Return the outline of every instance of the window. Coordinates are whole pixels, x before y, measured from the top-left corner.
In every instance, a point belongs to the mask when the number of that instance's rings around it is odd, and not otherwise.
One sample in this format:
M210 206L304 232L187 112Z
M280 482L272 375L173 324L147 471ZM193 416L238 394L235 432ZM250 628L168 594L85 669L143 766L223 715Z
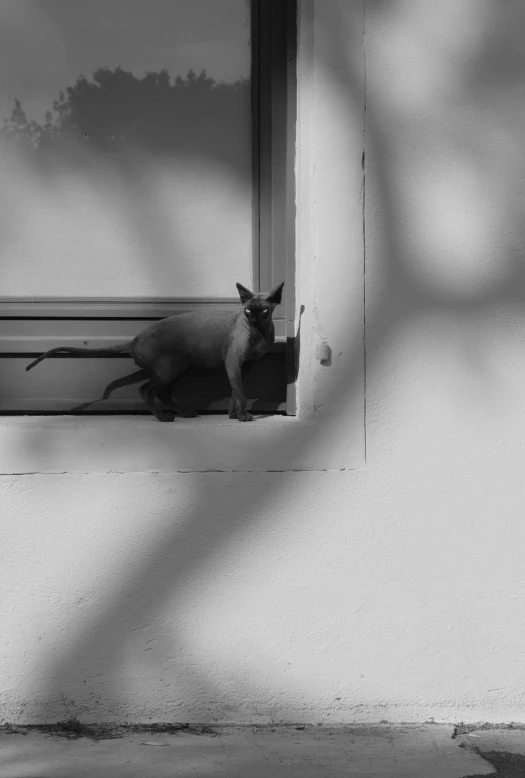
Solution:
M28 374L24 369L33 356L58 345L101 347L134 337L150 320L205 306L238 308L234 282L238 280L259 292L285 280L285 300L275 313L277 340L274 350L252 368L245 385L254 410L295 412L293 192L295 3L285 0L129 0L70 0L66 3L44 0L37 3L9 4L1 17L9 44L0 55L6 77L0 85L0 169L3 180L2 205L0 328L0 411L6 413L63 413L101 396L104 386L135 369L129 358L59 357L48 359ZM224 371L185 374L176 393L201 412L226 410L230 391ZM92 406L94 413L144 411L135 386L119 389L109 401Z

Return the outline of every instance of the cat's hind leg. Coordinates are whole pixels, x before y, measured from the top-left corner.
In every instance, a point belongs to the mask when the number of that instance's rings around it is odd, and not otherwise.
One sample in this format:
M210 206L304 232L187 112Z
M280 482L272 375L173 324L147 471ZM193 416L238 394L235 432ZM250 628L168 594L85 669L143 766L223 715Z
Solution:
M168 387L164 387L158 392L158 396L161 401L166 407L174 412L181 417L186 418L194 418L198 415L194 410L182 408L177 402L173 396L174 384Z
M107 400L115 389L135 383L148 377L149 373L146 369L141 369L132 374L115 380L106 387L101 398L97 400L88 401L70 410L74 413L79 413L85 410L92 405Z
M180 377L188 367L188 359L180 355L171 354L165 356L158 360L154 370L155 375L153 379L141 387L139 391L143 400L159 421L168 422L174 420L176 414L183 416L194 415L179 407L172 397L172 390ZM155 401L157 399L169 409L165 411L158 408Z
M141 386L139 390L140 395L144 403L158 420L162 422L172 422L176 415L171 411L165 411L159 408L156 403L155 400L164 387L159 383L158 379L153 378Z
M233 392L230 399L229 408L229 414L228 414L230 419L234 419L237 418L237 406L238 408L236 396Z

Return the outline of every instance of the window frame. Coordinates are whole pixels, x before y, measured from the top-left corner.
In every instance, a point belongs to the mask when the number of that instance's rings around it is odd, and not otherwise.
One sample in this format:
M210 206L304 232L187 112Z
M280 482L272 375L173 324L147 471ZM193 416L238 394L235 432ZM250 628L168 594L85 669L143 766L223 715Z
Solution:
M301 335L301 358L298 371L298 408L295 417L269 416L246 426L215 415L193 420L177 419L176 426L159 424L151 417L125 416L6 416L0 419L0 475L63 474L71 475L136 473L141 477L175 476L179 473L208 474L247 472L350 471L366 467L364 272L365 268L363 187L364 183L363 158L365 119L364 34L365 7L362 2L342 17L343 26L334 28L334 0L298 0L297 49L297 133L293 158L297 206L295 223L296 260L296 326ZM334 356L333 364L323 365L315 356L318 340L327 341ZM354 45L356 75L350 81L341 57ZM357 95L351 106L340 99L340 91L332 88L335 79ZM341 310L346 315L342 327Z
M297 358L294 333L295 283L295 214L294 169L296 100L296 58L297 0L250 0L252 53L251 76L252 158L252 234L253 256L252 274L254 292L267 291L285 280L283 302L274 312L276 337L275 352L285 351L287 381L286 414L296 413L295 375ZM135 320L137 333L150 321L195 309L218 308L234 312L239 306L239 299L233 295L229 297L137 297L121 299L97 297L0 297L0 320L13 319L27 320L35 324L34 349L26 334L23 338L0 336L0 358L22 354L28 358L60 343L60 336L49 341L36 336L38 321L51 319L64 324L64 337L68 334L67 323L79 319L86 323L85 335L76 339L68 337L66 343L73 346L101 346L100 337L96 342L90 338L90 320L108 320L108 342L118 342L119 336L111 337L111 322Z

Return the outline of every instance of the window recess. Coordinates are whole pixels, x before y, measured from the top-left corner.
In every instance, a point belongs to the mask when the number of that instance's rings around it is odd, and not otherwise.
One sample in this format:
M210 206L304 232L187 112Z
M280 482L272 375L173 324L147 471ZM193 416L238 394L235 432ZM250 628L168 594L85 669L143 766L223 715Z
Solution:
M33 56L26 40L14 40L9 62L13 72L8 95L18 95L0 118L0 170L5 227L0 246L0 273L4 295L0 297L0 413L69 413L76 406L99 398L108 383L137 369L129 357L54 356L27 373L24 367L41 352L59 345L102 347L133 338L150 321L195 309L215 307L234 311L238 306L235 281L262 292L285 280L283 304L275 310L276 343L270 353L252 367L246 379L246 393L255 412L295 412L294 270L295 26L295 2L270 0L206 3L218 18L206 19L207 41L199 27L198 0L152 0L144 0L141 8L124 0L84 3L79 0L58 4L43 1L36 7L24 5L27 18L17 34L44 40ZM223 369L185 374L175 390L180 401L202 412L226 412L231 391ZM146 413L134 384L117 390L109 400L92 406L92 413ZM31 79L42 87L39 100L31 98ZM30 73L27 91L15 72ZM50 39L61 41L54 54Z

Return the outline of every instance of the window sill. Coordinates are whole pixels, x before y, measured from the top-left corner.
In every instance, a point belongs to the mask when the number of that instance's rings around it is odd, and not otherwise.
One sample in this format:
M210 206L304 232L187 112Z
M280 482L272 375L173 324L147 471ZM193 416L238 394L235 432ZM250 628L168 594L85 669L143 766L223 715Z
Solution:
M251 423L240 423L220 415L186 419L177 419L172 423L160 423L150 416L25 416L0 418L0 475L44 473L119 473L142 472L161 473L226 472L275 472L355 469L364 466L361 440L349 441L348 435L335 433L342 425L335 421L303 421L295 417L273 416L259 416Z

